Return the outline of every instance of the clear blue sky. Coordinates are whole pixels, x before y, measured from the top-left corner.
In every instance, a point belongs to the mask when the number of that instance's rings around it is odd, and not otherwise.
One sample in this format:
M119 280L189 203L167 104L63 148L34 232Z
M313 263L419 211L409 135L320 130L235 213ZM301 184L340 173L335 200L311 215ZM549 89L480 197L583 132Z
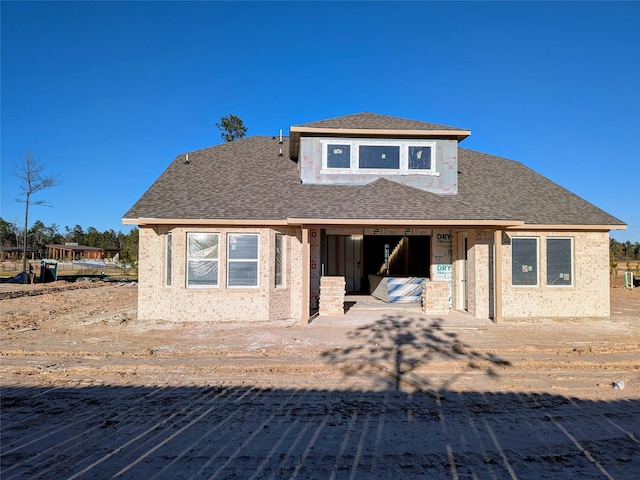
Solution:
M250 135L275 135L292 125L366 111L471 129L472 135L462 143L463 147L518 160L627 223L629 230L610 233L618 241L640 242L640 2L229 2L1 2L1 217L22 225L25 205L15 202L20 190L10 167L28 147L62 183L37 195L51 206L33 206L29 219L60 226L129 231L120 219L178 154L222 143L215 123L230 112L243 119Z

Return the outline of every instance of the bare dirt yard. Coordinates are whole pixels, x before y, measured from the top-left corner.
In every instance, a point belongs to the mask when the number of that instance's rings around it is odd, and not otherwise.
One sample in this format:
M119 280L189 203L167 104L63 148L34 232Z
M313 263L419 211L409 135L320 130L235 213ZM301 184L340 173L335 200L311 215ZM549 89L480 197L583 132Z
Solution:
M602 321L537 319L497 325L455 312L437 317L425 317L415 307L396 310L359 302L342 318L317 318L307 326L291 320L247 325L221 322L146 322L137 319L137 285L131 282L57 282L48 284L20 285L0 284L0 353L1 397L0 478L6 479L109 478L366 479L421 478L637 479L640 473L640 289L611 288L611 317Z

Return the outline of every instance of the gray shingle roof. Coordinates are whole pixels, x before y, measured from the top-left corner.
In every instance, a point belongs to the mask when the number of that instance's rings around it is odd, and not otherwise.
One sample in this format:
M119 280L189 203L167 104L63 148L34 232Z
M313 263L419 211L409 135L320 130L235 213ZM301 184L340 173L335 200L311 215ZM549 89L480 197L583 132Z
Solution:
M459 148L458 153L459 160L458 197L487 206L491 206L509 217L523 220L528 224L579 225L625 225L623 222L519 162L475 151Z
M398 220L417 221L524 221L529 224L556 225L625 225L621 221L518 162L465 149L459 149L459 195L438 195L382 179L360 186L330 185L304 185L300 183L297 164L285 155L279 156L280 149L287 152L289 139L285 137L282 144L272 137L250 137L188 153L189 163L185 163L185 155L179 155L124 216L126 220L150 218L158 219L211 220L283 221L289 218L318 219Z
M296 125L295 127L326 128L341 129L365 129L388 130L450 130L455 131L466 130L456 127L441 125L419 121L388 116L367 112L349 115L313 122Z
M389 136L398 136L418 138L454 138L461 141L470 135L470 131L466 129L389 116L366 112L349 115L313 122L290 126L290 157L297 160L301 136L308 135L316 136L320 135L331 136L338 135L343 136L376 137L382 132Z

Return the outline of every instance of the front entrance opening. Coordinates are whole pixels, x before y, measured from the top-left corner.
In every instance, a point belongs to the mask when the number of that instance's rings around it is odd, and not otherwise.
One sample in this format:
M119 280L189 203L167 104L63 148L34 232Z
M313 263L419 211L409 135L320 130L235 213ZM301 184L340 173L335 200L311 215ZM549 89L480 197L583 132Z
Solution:
M363 283L367 293L377 286L370 284L370 279L379 280L374 277L415 277L428 278L430 274L431 257L429 236L397 236L373 235L364 237L364 276Z
M413 276L428 277L430 268L430 236L364 236L364 274L402 276Z
M347 294L370 293L369 275L403 277L430 277L431 257L430 236L372 235L325 235L322 240L322 275L337 275L345 277Z

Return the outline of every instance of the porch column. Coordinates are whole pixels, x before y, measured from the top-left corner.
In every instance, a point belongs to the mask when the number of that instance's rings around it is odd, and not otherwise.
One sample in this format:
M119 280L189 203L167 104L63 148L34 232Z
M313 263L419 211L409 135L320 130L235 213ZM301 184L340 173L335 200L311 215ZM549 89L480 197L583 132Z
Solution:
M319 316L344 316L345 286L346 284L345 277L339 276L322 276L320 284L319 311Z
M301 228L302 236L302 285L301 300L302 304L301 315L301 323L310 323L310 317L309 313L310 303L310 281L309 277L310 273L310 256L309 233L309 229L304 227Z
M494 282L493 288L494 292L494 323L503 323L502 312L502 230L499 229L494 231L494 276L493 274Z

